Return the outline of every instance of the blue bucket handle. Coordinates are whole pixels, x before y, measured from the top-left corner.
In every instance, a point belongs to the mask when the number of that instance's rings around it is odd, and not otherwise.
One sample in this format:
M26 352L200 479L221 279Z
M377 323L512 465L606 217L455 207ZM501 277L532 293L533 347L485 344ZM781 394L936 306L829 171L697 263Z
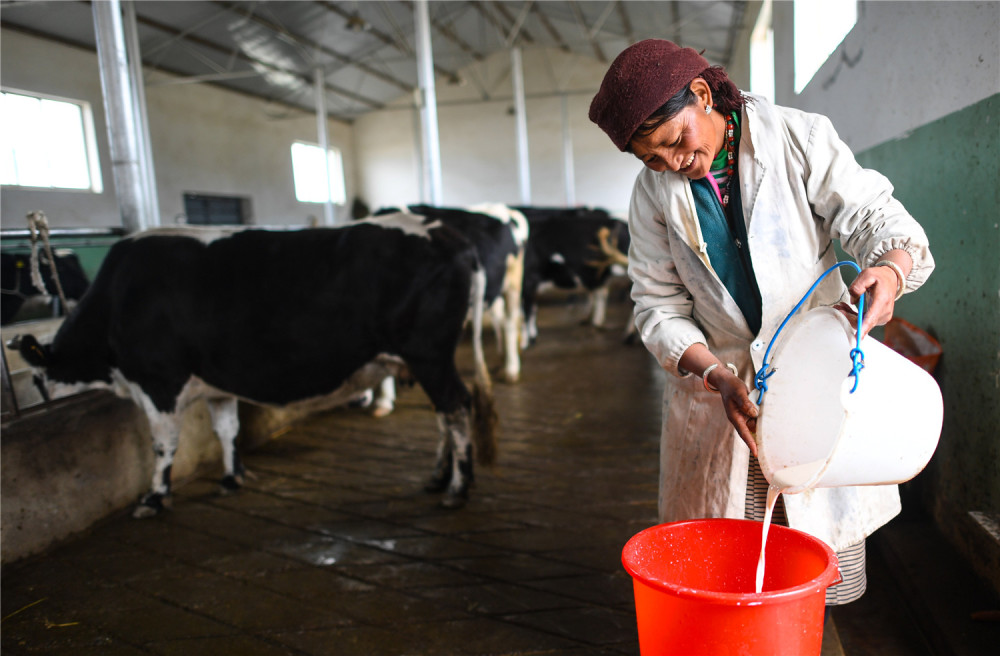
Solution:
M757 405L762 405L767 386L767 380L777 371L768 364L769 356L779 334L794 314L798 311L824 278L829 274L842 266L852 266L860 275L861 269L854 261L840 261L831 267L818 278L782 322L772 338L765 353L761 369L756 373L754 383L758 393ZM858 317L856 337L856 345L850 352L853 365L850 375L854 377L854 385L849 393L854 393L858 386L859 374L864 367L864 354L860 346L864 304L864 294L858 300Z

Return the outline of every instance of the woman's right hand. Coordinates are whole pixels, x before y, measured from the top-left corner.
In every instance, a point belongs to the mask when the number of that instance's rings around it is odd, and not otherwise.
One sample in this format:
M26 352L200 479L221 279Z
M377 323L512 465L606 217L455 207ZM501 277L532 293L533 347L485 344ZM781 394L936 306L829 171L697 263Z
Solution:
M759 410L757 406L749 397L749 392L743 380L734 374L726 367L717 367L708 374L707 382L719 392L728 419L754 456L757 457L757 445L754 437Z

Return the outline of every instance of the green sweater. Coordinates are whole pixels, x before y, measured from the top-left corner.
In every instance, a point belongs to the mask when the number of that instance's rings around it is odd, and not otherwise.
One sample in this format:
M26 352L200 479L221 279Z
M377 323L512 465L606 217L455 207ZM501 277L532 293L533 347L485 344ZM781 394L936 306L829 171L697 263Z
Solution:
M747 243L747 236L738 181L738 169L734 169L734 181L730 188L730 200L726 211L707 178L690 181L703 237L707 245L707 253L713 268L740 309L752 333L759 332L761 324L761 299ZM740 143L738 126L736 133L736 144ZM720 162L725 166L725 148Z

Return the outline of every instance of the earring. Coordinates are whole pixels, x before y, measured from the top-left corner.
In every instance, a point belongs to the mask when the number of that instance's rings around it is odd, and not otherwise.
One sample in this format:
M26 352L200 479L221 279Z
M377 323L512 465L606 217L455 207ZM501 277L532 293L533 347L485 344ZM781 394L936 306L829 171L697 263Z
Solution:
M710 106L706 106L705 109L705 113L706 115L711 114L712 110L712 107Z

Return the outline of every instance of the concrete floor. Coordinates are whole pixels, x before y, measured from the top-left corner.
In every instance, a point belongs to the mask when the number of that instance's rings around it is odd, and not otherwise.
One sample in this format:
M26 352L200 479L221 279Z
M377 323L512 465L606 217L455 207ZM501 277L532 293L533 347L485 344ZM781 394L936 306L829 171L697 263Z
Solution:
M5 656L24 654L301 655L638 654L631 581L620 563L621 548L632 535L656 522L658 432L663 375L642 346L623 346L619 329L599 332L578 323L580 307L543 307L539 343L524 355L522 383L495 387L501 424L499 462L493 470L480 469L469 505L460 511L445 510L420 489L434 458L438 430L424 394L417 388L401 389L396 412L383 420L346 407L302 422L244 457L253 477L240 494L218 497L212 471L176 487L173 511L153 520L132 520L125 510L46 554L6 566L2 572L2 650ZM861 601L834 610L823 654L900 656L945 653L977 654L978 645L997 645L996 624L970 623L963 606L944 633L969 632L962 651L951 651L903 599L916 594L901 588L891 554L904 558L916 535L928 536L925 524L908 523L870 550L869 591ZM966 604L987 611L994 599L965 578L952 578ZM612 310L614 326L625 320L624 307Z

